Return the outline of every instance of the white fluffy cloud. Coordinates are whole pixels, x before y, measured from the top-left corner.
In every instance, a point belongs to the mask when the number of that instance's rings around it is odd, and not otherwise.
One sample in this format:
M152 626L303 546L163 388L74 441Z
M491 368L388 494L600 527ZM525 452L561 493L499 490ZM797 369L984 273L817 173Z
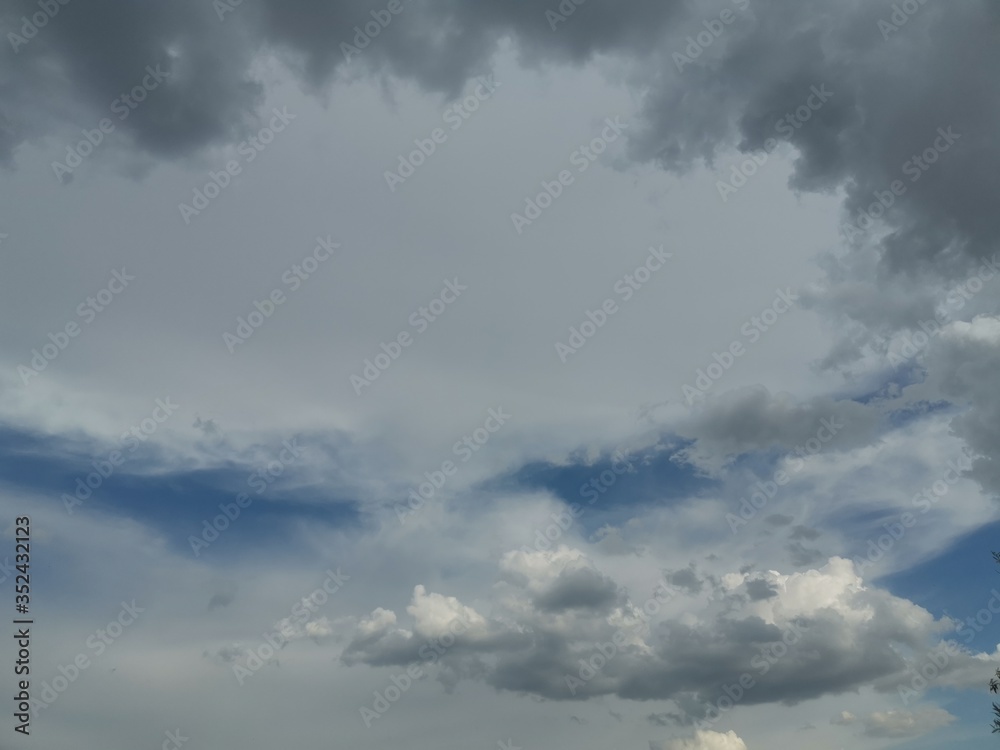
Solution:
M725 733L721 733L713 731L697 731L693 738L672 739L661 743L650 743L651 750L749 750L744 742L735 732L731 730Z
M436 638L451 632L460 627L467 629L470 638L485 634L486 620L472 608L462 605L456 598L433 593L428 593L423 585L417 585L414 590L412 603L407 607L407 612L413 617L415 634L424 638Z

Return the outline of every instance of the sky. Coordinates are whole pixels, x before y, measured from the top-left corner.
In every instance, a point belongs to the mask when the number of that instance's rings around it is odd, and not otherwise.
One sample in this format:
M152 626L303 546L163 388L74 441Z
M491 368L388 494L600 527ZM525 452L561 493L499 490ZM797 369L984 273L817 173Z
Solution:
M0 714L0 748L243 750L268 747L712 750L966 749L991 741L989 679L1000 664L1000 577L991 554L1000 525L1000 283L999 8L986 0L173 0L2 0L0 19L0 589L12 616L2 658L8 709Z

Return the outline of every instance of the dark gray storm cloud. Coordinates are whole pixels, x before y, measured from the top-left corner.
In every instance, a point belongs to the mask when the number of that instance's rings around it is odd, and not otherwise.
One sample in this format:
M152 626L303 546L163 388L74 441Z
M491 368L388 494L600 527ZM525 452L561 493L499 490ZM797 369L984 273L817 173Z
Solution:
M24 23L40 12L37 2L14 0L1 6L0 19L6 38L0 48L0 111L4 112L0 132L0 157L9 163L14 149L21 143L47 134L57 128L94 129L105 116L141 151L167 158L186 155L207 145L226 142L240 135L253 117L265 89L262 84L251 77L248 70L257 48L236 25L221 25L211 4L188 0L167 4L139 4L118 0L60 5L57 13L29 39L24 35L32 29ZM140 102L125 98L149 76L148 67L167 77Z
M45 14L33 0L13 0L0 7L0 22L8 39L0 48L0 158L9 165L16 146L60 128L93 128L101 117L108 116L112 101L141 83L147 67L160 65L170 80L119 123L138 150L167 158L183 156L210 145L237 141L251 124L265 88L251 68L259 54L276 53L314 89L323 88L336 75L352 76L375 71L413 80L429 90L456 95L469 77L488 71L492 56L504 38L514 38L528 61L584 62L598 52L646 53L657 45L661 30L680 3L633 0L618 3L596 2L553 31L542 7L531 1L496 2L396 0L381 4L319 0L246 0L242 2L189 0L147 6L121 0L56 5L56 12ZM31 18L40 12L45 24L37 27ZM370 23L376 34L369 38L363 31Z
M631 136L631 157L680 172L703 160L712 164L725 146L764 156L780 142L798 151L790 187L801 191L844 191L846 239L858 251L839 258L825 285L811 296L809 304L861 320L869 327L903 324L934 303L926 292L915 301L904 292L923 282L956 278L996 250L1000 216L993 208L1000 171L1000 149L994 139L1000 117L997 33L1000 11L985 0L915 4L916 12L899 17L890 1L720 0L702 3L590 0L559 22L545 14L558 6L523 0L400 0L395 13L367 2L245 0L221 13L217 4L192 0L142 7L123 0L66 4L32 36L0 46L0 157L9 163L16 146L60 127L91 127L117 97L141 82L147 66L161 65L170 78L120 124L137 149L170 159L240 137L251 124L265 88L251 67L260 54L276 53L318 91L337 77L382 72L412 80L431 91L455 95L467 79L487 71L500 44L511 39L525 65L580 64L608 54L631 64L630 84L641 94L640 117ZM4 27L17 36L39 7L29 0L13 0L0 11ZM707 27L723 29L705 45ZM872 232L863 213L878 215ZM879 296L878 287L895 290Z
M985 0L923 5L894 30L886 31L894 13L891 2L760 0L687 4L649 0L590 0L560 22L545 16L559 5L524 0L401 0L396 14L367 2L247 0L220 14L219 4L189 0L148 7L120 0L66 4L23 45L9 39L1 53L2 155L59 122L88 125L79 112L50 102L56 91L96 113L139 81L147 64L171 70L170 83L124 121L138 148L172 156L238 135L264 89L251 72L251 62L261 52L277 52L317 88L339 73L380 70L417 81L428 89L455 94L466 79L486 71L502 39L512 39L527 65L554 62L583 63L602 53L636 61L634 81L644 91L644 124L632 144L633 157L681 170L736 142L743 151L763 151L771 138L792 144L799 152L791 187L804 190L847 190L845 207L852 220L897 179L908 188L884 217L893 231L878 247L883 274L928 270L957 275L966 257L985 256L995 248L1000 222L991 202L997 187L998 148L994 136L1000 112L996 71L1000 57L995 41L1000 11ZM2 10L3 27L16 35L40 6L29 0L12 0ZM725 10L732 20L688 65L675 56L691 54L689 43ZM961 136L925 170L912 161L940 141L939 127ZM814 86L831 92L805 121L784 119L809 102ZM380 30L369 42L360 37L356 56L341 45L355 43L355 28L374 21Z

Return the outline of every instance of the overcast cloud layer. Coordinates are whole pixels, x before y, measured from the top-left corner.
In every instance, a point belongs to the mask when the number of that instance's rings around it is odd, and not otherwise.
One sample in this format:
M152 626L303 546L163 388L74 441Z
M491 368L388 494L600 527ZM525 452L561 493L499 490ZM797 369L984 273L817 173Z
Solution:
M16 646L3 648L11 696L29 679L30 720L3 713L0 748L478 747L511 750L552 747L700 750L970 748L988 741L989 679L1000 657L993 619L1000 607L991 557L1000 489L1000 214L995 210L1000 170L1000 11L986 0L619 0L181 1L139 4L117 0L0 1L0 310L0 436L3 442L1 590L14 601L19 517L30 516L30 674L15 676Z

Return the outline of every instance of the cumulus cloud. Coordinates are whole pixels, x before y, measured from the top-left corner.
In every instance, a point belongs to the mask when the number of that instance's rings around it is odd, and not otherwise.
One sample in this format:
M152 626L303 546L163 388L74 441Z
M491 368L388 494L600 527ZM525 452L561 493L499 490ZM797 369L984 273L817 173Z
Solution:
M669 573L664 577L672 584L688 591L689 593L696 594L702 590L704 583L697 573L693 563L687 568Z
M486 620L472 608L463 605L454 597L448 597L433 593L427 593L424 586L419 585L414 588L413 600L406 610L414 619L416 635L426 638L439 637L452 631L456 626L461 625L468 628L472 634L482 633L486 625Z
M571 609L587 609L606 610L618 600L618 589L613 581L596 570L582 552L561 545L554 550L529 552L517 551L507 553L501 561L500 568L503 579L532 593L535 606L542 610L556 612Z
M763 599L767 599L778 595L778 589L774 584L763 578L759 578L746 581L746 591L751 601L755 601Z
M328 618L322 617L306 619L289 617L278 621L274 627L274 631L282 634L289 642L306 638L317 639L325 638L334 634L334 627Z
M747 746L741 738L731 730L725 733L710 731L697 731L693 738L672 739L661 743L650 742L650 750L747 750Z
M362 623L344 654L346 664L403 665L430 660L427 644L450 633L448 644L432 661L502 689L553 699L579 700L602 694L644 700L673 700L682 712L650 715L654 723L684 722L703 717L724 686L747 674L755 683L742 700L747 705L775 702L790 704L818 696L848 692L879 680L899 684L917 659L926 657L941 631L951 626L916 605L864 583L849 560L832 558L822 568L787 574L776 572L726 574L698 599L699 604L675 615L648 615L666 608L669 598L647 609L633 604L634 595L609 610L551 608L543 595L569 565L589 564L579 551L562 548L553 552L530 554L515 552L504 556L490 617L483 617L454 598L428 592L418 585L409 612L414 621L413 631L397 627L380 629L373 639L369 620ZM383 612L376 618L388 626L394 619Z

